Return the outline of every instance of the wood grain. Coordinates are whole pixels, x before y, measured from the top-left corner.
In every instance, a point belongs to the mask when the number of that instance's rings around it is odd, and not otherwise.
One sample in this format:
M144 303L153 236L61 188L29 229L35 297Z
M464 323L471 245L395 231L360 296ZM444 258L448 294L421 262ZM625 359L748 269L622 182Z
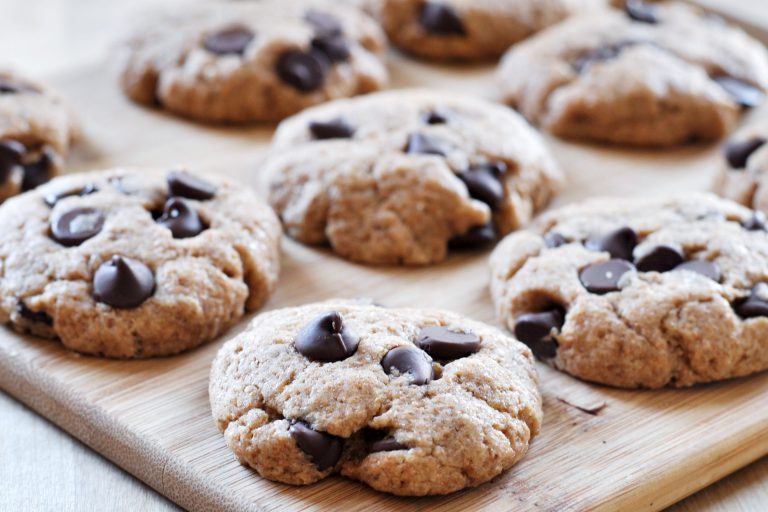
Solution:
M54 342L17 336L4 329L0 334L0 386L101 453L187 509L292 510L296 508L354 510L366 508L468 510L490 506L506 509L656 510L673 503L768 452L768 409L765 405L768 374L693 389L652 392L629 392L584 384L541 365L546 418L544 430L523 462L495 481L477 489L445 497L413 499L390 497L337 477L309 487L295 488L262 480L234 460L212 422L207 401L208 367L220 341L179 357L146 361L106 361L65 352ZM129 104L117 93L111 74L99 65L65 74L54 80L82 115L89 142L74 155L73 168L105 167L121 164L172 166L182 161L210 171L230 174L258 187L262 184L257 164L271 134L268 126L244 130L199 126ZM368 296L390 306L430 306L451 309L485 321L494 322L487 290L487 254L455 255L442 265L422 269L370 268L345 262L325 252L285 241L282 282L266 308L294 305L335 296ZM716 148L691 147L669 152L628 152L549 140L571 182L559 204L596 194L638 195L708 188L715 165ZM489 95L489 67L473 67L456 70L401 61L394 68L399 87L419 83ZM604 400L608 406L595 417L567 404L587 404Z

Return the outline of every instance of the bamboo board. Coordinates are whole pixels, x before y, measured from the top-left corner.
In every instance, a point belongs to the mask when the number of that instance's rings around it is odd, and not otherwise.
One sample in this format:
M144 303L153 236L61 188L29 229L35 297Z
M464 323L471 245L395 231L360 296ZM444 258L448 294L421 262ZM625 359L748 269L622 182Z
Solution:
M223 339L178 357L144 361L110 361L69 353L54 342L19 336L0 328L0 387L181 505L192 510L474 510L484 508L504 510L656 510L666 506L768 453L768 373L693 389L633 392L585 384L540 365L545 414L544 429L523 461L499 478L478 488L442 497L412 499L392 497L336 476L309 487L292 487L267 481L236 462L213 423L208 406L207 383L209 365ZM272 132L269 126L245 129L200 126L131 105L120 96L110 70L96 66L77 70L52 80L81 114L87 139L70 161L72 171L135 164L164 169L182 162L204 171L226 173L259 188L262 184L257 165ZM420 269L366 267L342 261L324 250L307 248L286 239L280 285L265 310L339 296L370 297L385 305L442 307L495 324L487 286L487 253L454 255L441 265ZM548 140L571 181L556 205L595 195L650 195L708 188L716 165L717 147L691 147L665 152L631 152ZM393 68L395 86L423 85L491 96L491 67L444 68L400 60ZM603 406L596 414L584 411Z

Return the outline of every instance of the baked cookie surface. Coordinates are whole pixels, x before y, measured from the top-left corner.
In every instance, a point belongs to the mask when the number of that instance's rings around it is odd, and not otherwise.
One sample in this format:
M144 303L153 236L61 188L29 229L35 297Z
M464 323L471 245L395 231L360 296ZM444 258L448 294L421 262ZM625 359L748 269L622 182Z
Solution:
M309 484L336 473L359 480L378 490L401 495L443 494L483 483L509 468L526 453L529 443L539 430L542 411L532 353L522 344L487 325L441 310L391 309L365 304L336 300L260 314L243 333L224 344L212 366L209 391L213 415L228 445L241 462L254 468L262 477L292 484Z
M731 129L742 107L753 107L762 102L768 87L768 50L741 30L695 8L675 1L651 4L630 0L625 11L606 10L600 15L574 17L512 48L502 60L498 72L502 99L530 119L558 136L634 146L671 146L693 141L708 141L720 138Z
M597 199L551 211L539 219L534 230L514 233L502 241L491 257L491 294L499 317L543 362L582 379L625 388L657 388L669 385L678 387L748 375L768 368L768 235L763 219L752 210L708 194L691 194L672 199Z
M215 338L240 318L246 309L255 309L263 303L274 286L278 274L280 226L272 211L244 187L227 181L175 171L162 175L124 169L62 176L33 191L11 198L0 207L0 320L18 331L60 340L65 347L80 352L118 358L162 356L180 352Z
M564 180L540 137L520 116L505 107L475 98L427 90L399 90L334 102L309 109L281 123L274 138L271 150L262 170L270 181L270 202L281 218L288 235L306 244L329 244L337 254L356 261L378 264L431 264L445 259L448 247L477 247L493 243L497 236L526 225L534 213L545 206Z
M71 144L78 134L78 127L71 112L60 97L43 86L15 73L0 70L0 202L14 195L34 188L60 173Z
M744 127L731 136L724 146L722 152L722 161L714 188L715 192L722 196L759 211L768 215L768 121L764 120Z
M176 114L204 121L226 122L277 121L304 108L332 99L370 92L382 88L387 82L387 71L383 60L387 42L382 31L372 19L355 8L331 2L300 0L289 1L267 0L258 2L218 2L191 8L173 15L162 16L130 37L122 48L120 83L125 93L133 100L146 105L158 105Z
M375 7L378 11L378 17L393 44L411 54L430 59L482 60L498 57L513 44L544 28L554 24L575 13L595 8L603 3L598 0L395 0L379 0Z

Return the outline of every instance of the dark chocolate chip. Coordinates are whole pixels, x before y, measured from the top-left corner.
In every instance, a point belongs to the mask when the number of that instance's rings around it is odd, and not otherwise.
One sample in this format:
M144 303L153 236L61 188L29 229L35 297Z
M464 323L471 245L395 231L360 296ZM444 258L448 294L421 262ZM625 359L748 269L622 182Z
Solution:
M47 194L44 198L44 202L50 207L54 206L61 200L67 197L88 195L98 191L97 187L93 184L87 184L84 186L61 190Z
M604 62L618 57L624 49L639 44L639 41L626 40L612 45L598 47L584 54L575 60L572 65L575 70L580 73L590 64L596 62Z
M237 54L242 55L245 51L250 42L254 39L255 35L251 29L243 26L232 26L206 36L203 45L205 49L215 54L221 55L230 54Z
M85 241L97 235L102 230L105 219L104 214L98 209L86 207L78 207L59 215L51 221L51 232L53 239L62 245L69 247L79 245Z
M346 61L350 55L350 51L347 43L343 36L338 35L323 34L314 37L311 42L312 49L325 56L330 62L334 63Z
M432 111L424 114L423 119L424 122L431 125L443 124L447 123L448 119L446 115L440 112L436 111Z
M622 259L631 261L634 248L637 244L638 238L634 230L628 227L622 227L603 236L590 237L585 243L585 247L591 251L604 252L608 252L612 258Z
M52 148L45 146L41 151L36 161L24 163L24 174L21 187L23 191L31 190L47 182L51 179L54 165L58 157Z
M735 307L736 312L741 318L768 317L768 284L764 283L758 283L751 291L749 295L744 300L739 302Z
M692 260L677 266L674 270L686 270L698 273L716 282L721 281L721 273L717 265L712 262L704 260Z
M656 14L656 7L642 0L625 0L624 8L628 17L635 21L652 24L657 24L659 20Z
M621 259L612 259L606 262L593 264L582 270L579 277L582 284L589 292L600 295L619 290L618 284L622 276L635 268L633 264Z
M766 223L766 217L764 213L760 211L754 211L751 217L746 220L742 223L742 227L750 231L768 231L768 227Z
M13 169L18 166L21 165L23 157L26 151L26 147L18 141L12 140L0 140L0 184L6 183L10 177Z
M326 69L329 64L324 56L315 51L305 52L294 50L282 54L278 60L277 65L277 73L281 80L301 92L310 92L315 90L322 86L325 78Z
M556 248L569 243L568 239L562 235L556 232L549 232L544 236L544 240L545 244L548 248Z
M714 77L714 81L718 83L732 98L737 104L745 108L753 108L759 106L763 101L765 97L765 93L762 89L738 79L728 76Z
M470 196L487 204L492 210L496 210L500 209L504 202L505 194L504 186L501 180L502 175L506 170L506 165L501 162L494 162L483 164L475 165L457 175L465 184Z
M126 257L115 255L109 261L102 264L95 273L93 281L94 295L95 300L117 308L136 308L154 294L155 284L155 279L152 271L142 262Z
M193 205L181 198L177 197L171 197L165 203L162 215L158 218L156 222L170 230L173 237L178 239L194 237L205 229L203 223Z
M430 154L442 156L445 156L447 151L439 142L428 136L421 133L414 133L409 136L406 146L405 152L409 154Z
M481 341L479 337L472 333L464 333L453 331L441 326L434 326L424 328L420 331L418 343L419 347L432 357L443 360L452 360L465 357L475 352L479 349Z
M419 19L420 25L429 33L448 36L458 36L465 35L466 32L461 19L452 6L441 2L427 1L423 7Z
M7 77L0 77L0 94L14 94L32 92L38 93L40 91L37 88L31 85L20 82Z
M27 320L34 323L41 323L49 326L53 325L53 320L51 316L44 311L38 311L40 312L33 311L20 299L17 304L18 304L18 310L20 315Z
M348 121L341 117L337 117L328 121L311 121L309 124L310 131L315 139L321 139L350 138L354 135L355 129Z
M348 331L344 324L343 318L339 312L333 311L316 318L301 330L295 340L295 348L303 355L313 361L330 362L343 360L355 353L359 340Z
M329 14L314 10L309 10L304 16L304 20L313 27L316 34L338 36L342 35L343 29L337 18Z
M755 136L743 141L729 141L724 148L724 155L729 165L733 169L744 169L750 156L758 149L766 143L766 139L762 137Z
M185 171L173 171L168 174L167 179L170 195L177 196L197 200L207 200L213 198L217 190L216 186Z
M562 328L565 318L565 314L563 310L558 308L543 312L523 314L516 319L514 333L516 338L528 346L536 357L543 360L555 358L558 344L554 336Z
M453 249L478 249L490 246L497 240L498 236L493 222L489 222L488 224L471 227L466 233L452 238L449 242L449 247Z
M398 375L408 374L409 384L420 385L424 385L433 380L433 375L432 362L429 356L422 350L413 346L400 346L390 350L384 357L381 362L382 367L387 374L392 374L393 370L396 370Z
M635 264L638 271L645 272L666 272L675 268L684 261L684 255L680 250L674 247L666 245L659 245L653 249L643 257L636 259Z
M289 432L292 437L301 451L308 455L319 471L323 471L336 465L342 455L343 439L325 432L320 432L313 429L306 423L302 421L294 421L289 427Z
M393 451L402 450L407 450L408 447L396 441L394 437L388 436L380 440L373 442L370 449L370 453L381 452Z

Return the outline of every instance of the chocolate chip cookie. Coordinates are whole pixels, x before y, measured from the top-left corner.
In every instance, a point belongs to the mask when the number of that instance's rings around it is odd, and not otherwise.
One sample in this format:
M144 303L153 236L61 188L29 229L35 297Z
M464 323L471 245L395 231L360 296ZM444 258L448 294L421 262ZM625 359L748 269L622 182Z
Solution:
M668 385L680 387L748 375L768 368L768 235L762 214L708 194L682 194L673 199L596 199L543 214L533 230L515 233L501 242L491 257L491 292L499 318L542 360L581 379L627 388L657 388Z
M378 17L393 44L409 53L426 58L440 60L450 59L475 60L497 58L513 44L548 26L555 24L574 13L587 11L603 4L601 0L523 0L519 1L475 0L381 0L378 4Z
M599 15L575 17L512 48L503 58L498 75L503 100L521 111L525 116L558 136L633 146L672 146L694 141L711 141L722 137L732 128L741 110L761 104L768 89L768 49L741 30L696 8L677 2L648 3L630 0L623 11L611 9Z
M258 2L218 2L198 7L189 7L174 15L163 16L131 37L123 47L121 81L124 92L133 100L146 105L157 105L176 114L204 121L231 122L276 121L307 107L332 99L370 92L381 88L387 83L387 71L382 57L386 49L385 37L377 24L358 9L331 2L300 0L290 1L266 0Z
M335 102L309 109L281 123L274 138L272 150L262 170L270 177L270 202L282 219L288 235L307 244L328 244L341 256L364 263L422 265L443 261L449 248L477 248L494 243L498 234L505 234L528 223L534 213L546 205L561 184L562 176L539 136L522 118L508 108L471 97L427 90L400 90Z
M7 200L0 209L0 323L10 323L17 331L60 340L65 347L85 353L118 358L147 357L174 354L215 338L250 310L260 307L273 288L278 275L280 226L272 210L260 203L252 192L238 184L179 171L164 173L113 170L62 176L35 190Z
M735 133L722 148L722 161L715 185L715 191L724 197L728 198L759 211L764 214L768 214L768 120L749 125Z
M73 116L60 97L43 86L17 74L0 70L0 202L18 193L32 189L47 181L61 171L64 159L67 155L71 144L77 136L78 130Z
M392 309L337 300L260 314L247 329L222 347L212 367L209 391L213 415L228 445L241 462L253 468L264 478L292 484L309 484L338 473L365 483L378 490L401 495L443 494L484 483L514 465L526 452L531 441L539 431L542 416L541 401L531 352L522 344L487 325L442 310Z

